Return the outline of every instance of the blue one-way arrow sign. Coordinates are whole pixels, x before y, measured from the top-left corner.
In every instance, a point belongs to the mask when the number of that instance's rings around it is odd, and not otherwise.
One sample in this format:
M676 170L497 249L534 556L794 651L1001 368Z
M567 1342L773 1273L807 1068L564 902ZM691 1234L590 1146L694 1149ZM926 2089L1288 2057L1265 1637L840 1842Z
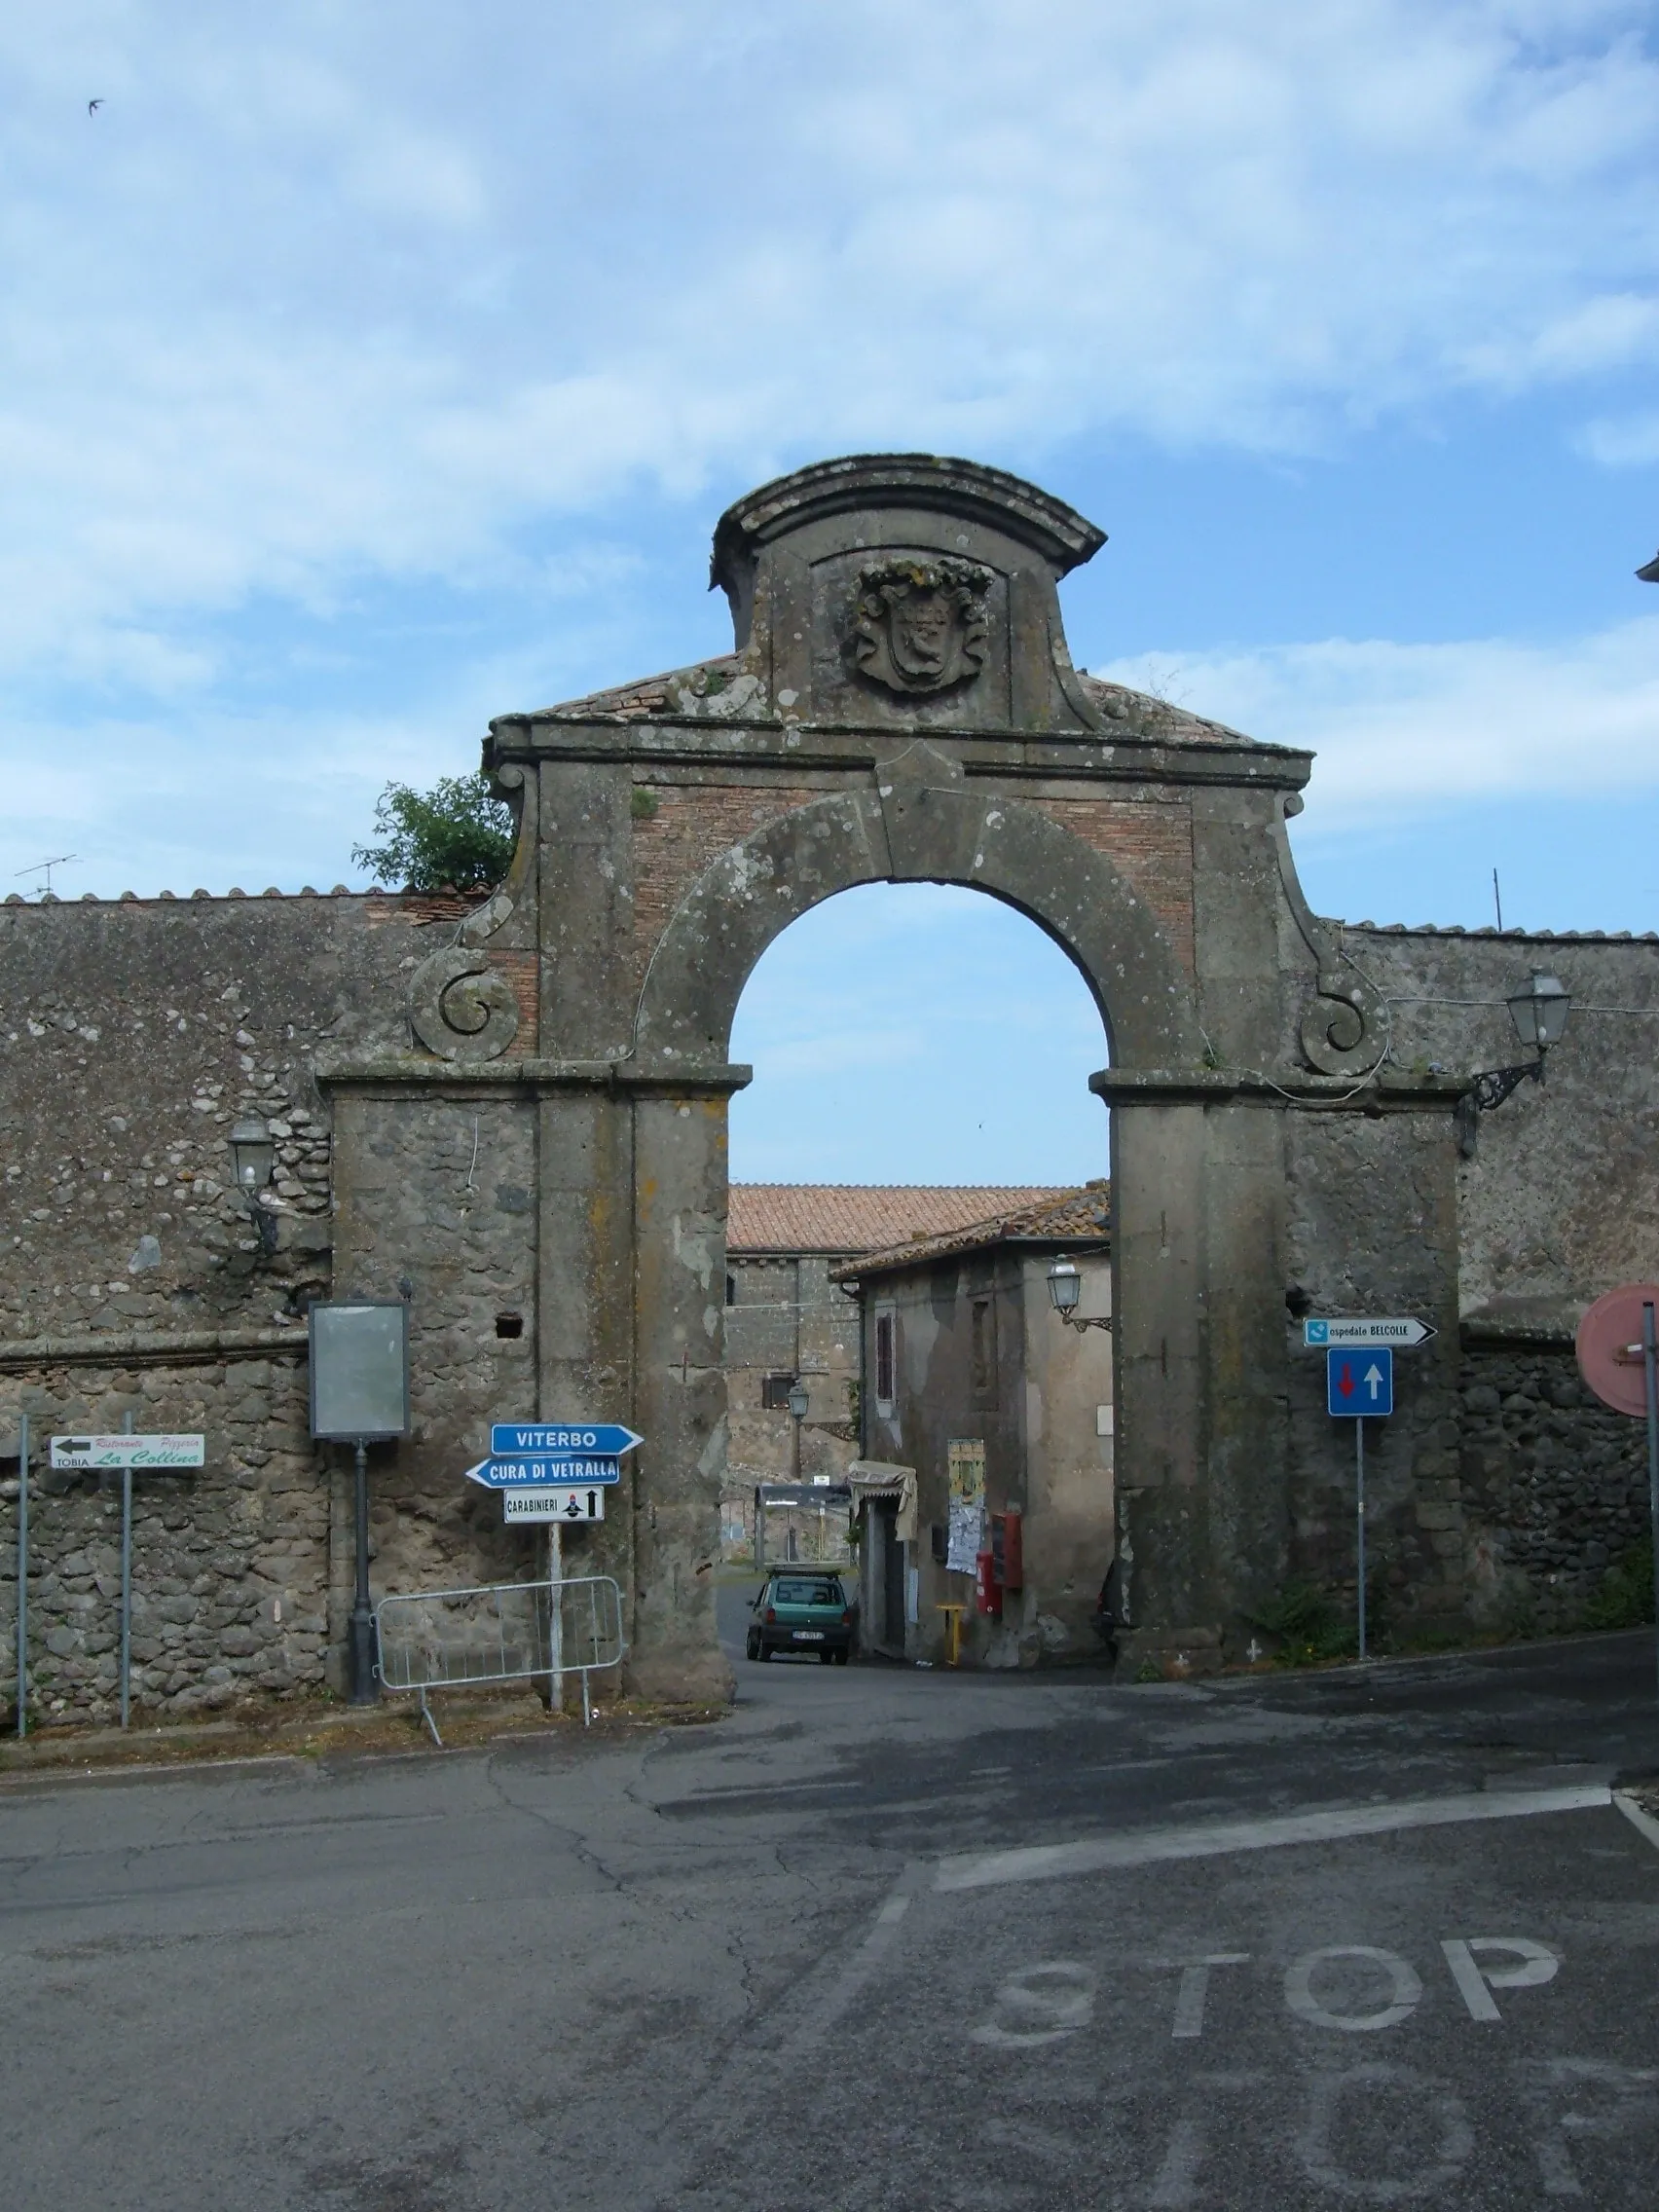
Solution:
M1393 1352L1388 1346L1351 1350L1327 1349L1327 1388L1328 1412L1334 1417L1387 1417L1393 1412Z
M643 1437L620 1423L538 1423L520 1422L493 1424L491 1454L494 1459L528 1457L550 1459L590 1457L619 1458L644 1441Z

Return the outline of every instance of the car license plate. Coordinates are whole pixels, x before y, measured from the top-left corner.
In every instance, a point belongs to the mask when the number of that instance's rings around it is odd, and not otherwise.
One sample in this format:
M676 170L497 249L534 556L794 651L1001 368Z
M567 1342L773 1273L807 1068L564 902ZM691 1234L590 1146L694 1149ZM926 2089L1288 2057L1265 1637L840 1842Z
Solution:
M824 1641L824 1631L797 1630L792 1631L793 1640L798 1641Z

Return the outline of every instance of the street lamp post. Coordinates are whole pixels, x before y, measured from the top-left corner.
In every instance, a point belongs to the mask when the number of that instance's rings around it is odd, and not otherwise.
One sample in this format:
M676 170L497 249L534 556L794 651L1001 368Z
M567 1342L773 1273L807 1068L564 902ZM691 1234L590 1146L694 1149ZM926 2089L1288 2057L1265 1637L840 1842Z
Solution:
M794 1423L793 1474L795 1483L800 1484L802 1477L802 1429L810 1405L809 1393L804 1380L797 1376L792 1385L787 1400L788 1408Z
M1456 1125L1459 1149L1464 1158L1472 1158L1477 1150L1479 1115L1502 1105L1525 1080L1545 1084L1547 1051L1564 1037L1572 996L1555 976L1534 968L1526 983L1505 998L1518 1038L1536 1054L1531 1060L1475 1074L1457 1101Z

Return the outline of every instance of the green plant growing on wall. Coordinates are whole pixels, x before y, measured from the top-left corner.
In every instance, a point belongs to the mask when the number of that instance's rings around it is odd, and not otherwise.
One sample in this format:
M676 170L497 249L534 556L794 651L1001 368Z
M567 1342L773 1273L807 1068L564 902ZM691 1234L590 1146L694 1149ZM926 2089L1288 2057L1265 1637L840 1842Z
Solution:
M508 872L514 846L514 813L482 773L467 777L442 778L426 793L395 781L387 784L376 804L374 827L383 842L353 847L353 864L372 870L380 881L422 892L450 887L465 890L493 888Z
M1614 1630L1640 1626L1653 1622L1653 1556L1650 1538L1632 1545L1608 1567L1600 1589L1587 1604L1583 1616L1583 1627L1594 1630Z
M1249 1617L1253 1626L1276 1640L1275 1662L1287 1666L1312 1665L1353 1655L1357 1649L1357 1628L1351 1617L1330 1593L1309 1580L1288 1582L1276 1599ZM1374 1588L1368 1576L1368 1592Z

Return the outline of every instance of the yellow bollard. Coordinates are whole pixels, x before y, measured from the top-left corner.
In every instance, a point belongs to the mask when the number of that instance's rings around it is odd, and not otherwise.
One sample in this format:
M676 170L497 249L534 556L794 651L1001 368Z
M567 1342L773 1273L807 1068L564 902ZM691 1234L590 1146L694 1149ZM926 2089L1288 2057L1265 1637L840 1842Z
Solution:
M946 1664L953 1669L959 1665L961 1631L961 1617L967 1608L963 1603L945 1603L935 1607L946 1616Z

